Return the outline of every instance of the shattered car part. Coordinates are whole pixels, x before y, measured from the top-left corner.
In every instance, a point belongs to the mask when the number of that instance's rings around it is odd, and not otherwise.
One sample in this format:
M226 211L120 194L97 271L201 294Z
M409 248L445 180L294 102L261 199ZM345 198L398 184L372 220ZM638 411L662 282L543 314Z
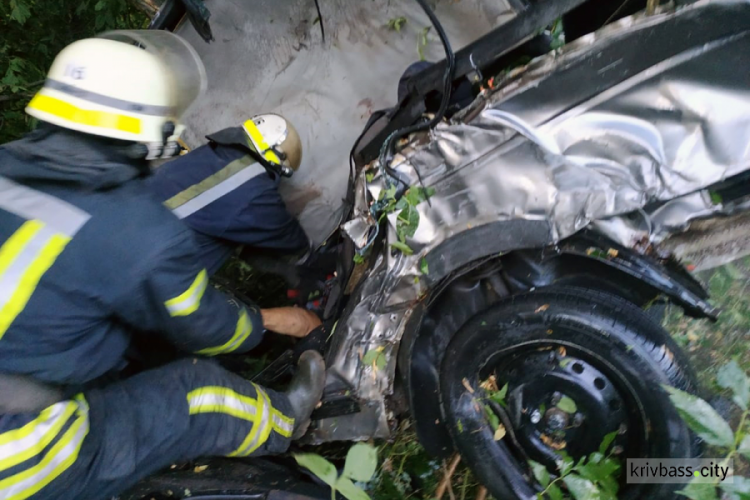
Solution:
M392 392L399 342L420 300L440 281L466 263L510 251L551 246L591 225L625 247L634 247L643 237L657 241L684 218L703 217L716 209L701 191L750 167L750 104L745 77L738 69L750 65L750 9L746 1L708 0L651 17L637 16L624 19L508 75L495 92L483 95L453 123L437 126L426 144L415 139L390 166L412 185L434 188L435 194L417 207L421 221L413 237L406 240L414 255L394 251L386 244L371 257L376 262L354 293L338 326L327 356L329 375L347 383L360 399L372 405L380 424L372 426L372 412L320 421L311 438L316 442L389 436L384 396ZM343 228L362 243L362 224L372 224L369 204L359 200L352 219ZM364 169L357 180L357 190L366 185L372 201L378 199L387 182L376 173L368 184ZM381 349L388 363L381 369L362 364L362 356L372 349ZM396 242L397 213L388 214L387 242ZM643 228L629 222L634 213L643 217ZM419 263L424 257L431 272L423 276ZM356 419L368 420L367 431L356 425Z

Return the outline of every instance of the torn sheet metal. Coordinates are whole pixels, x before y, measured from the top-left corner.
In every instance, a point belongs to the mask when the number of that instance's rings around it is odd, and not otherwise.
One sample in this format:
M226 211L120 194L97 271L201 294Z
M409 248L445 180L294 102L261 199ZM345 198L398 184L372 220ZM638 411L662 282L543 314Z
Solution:
M282 193L291 212L296 215L314 243L322 243L340 223L348 187L350 150L373 111L395 106L398 79L410 64L420 59L419 38L431 24L415 1L370 0L366 1L330 0L320 3L323 20L318 20L313 0L256 0L252 2L237 0L205 1L210 11L214 42L206 44L187 22L175 31L190 42L202 57L209 76L209 88L203 99L197 103L186 118L188 129L184 139L192 146L203 144L205 135L229 126L236 126L257 113L277 112L293 122L303 142L303 161L300 170L281 184ZM505 0L439 0L432 3L455 49L459 49L512 17L513 13ZM428 44L420 50L427 61L438 61L445 57L434 28L426 32ZM319 24L325 23L326 43L322 42ZM398 32L389 22L401 19Z
M750 74L750 2L721 0L699 2L675 12L667 11L652 17L627 18L536 61L507 77L496 91L482 97L455 122L438 126L428 138L416 137L390 165L414 186L419 186L418 169L425 186L436 189L432 198L418 206L421 221L413 237L406 240L415 254L408 256L385 247L339 323L327 361L330 370L348 381L360 399L379 402L392 391L396 353L403 331L415 304L431 285L463 263L498 252L551 245L591 225L628 247L649 233L654 236L680 228L682 221L716 210L704 191L710 185L750 168ZM368 202L360 196L353 219L344 226L358 244L365 242L363 227L373 223ZM369 438L357 432L347 433L329 422L313 432L316 441ZM380 347L389 356L386 368L378 371L360 362L363 353ZM377 200L385 185L376 164L358 180L361 186L367 173L376 175L368 185L371 200ZM396 241L396 214L389 214L387 242ZM429 262L430 275L421 275L418 264L423 257ZM387 415L383 409L377 438L387 429Z

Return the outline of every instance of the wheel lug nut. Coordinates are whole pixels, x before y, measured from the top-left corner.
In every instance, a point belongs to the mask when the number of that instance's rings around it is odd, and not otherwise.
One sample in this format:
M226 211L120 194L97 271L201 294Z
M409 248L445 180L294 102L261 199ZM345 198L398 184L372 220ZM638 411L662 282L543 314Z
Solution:
M622 446L618 445L617 445L612 448L612 453L616 455L619 455L623 453L624 449Z
M627 428L626 424L622 423L619 428L618 430L618 434L621 435L626 433L627 432Z
M562 397L562 394L559 392L555 391L552 396L551 400L551 404L554 406L558 404Z
M584 415L580 413L576 413L573 420L573 425L574 427L578 427L582 424L585 419Z
M537 424L541 421L542 417L541 412L537 409L535 409L532 413L530 417L530 419L533 424Z

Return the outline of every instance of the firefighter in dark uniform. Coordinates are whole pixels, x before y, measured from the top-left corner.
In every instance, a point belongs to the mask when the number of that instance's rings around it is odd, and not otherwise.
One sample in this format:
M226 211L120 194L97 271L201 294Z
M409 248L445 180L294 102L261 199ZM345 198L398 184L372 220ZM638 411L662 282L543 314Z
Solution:
M285 452L292 438L302 435L323 390L325 369L319 353L303 353L297 373L285 394L265 389L221 368L209 358L217 354L246 352L258 343L266 329L302 338L319 325L317 317L301 308L260 309L253 305L239 305L210 286L193 233L147 189L143 177L149 170L147 159L167 156L178 149L179 117L205 86L202 65L186 41L164 31L117 32L73 43L56 57L46 82L26 110L43 124L26 138L0 146L0 498L5 500L48 499L100 500L117 494L143 477L175 462L205 456L244 457ZM117 375L126 365L126 350L135 334L165 338L185 353L187 358L125 378Z
M310 241L297 220L288 212L278 190L282 177L289 176L300 167L302 156L300 136L290 122L277 114L264 114L252 118L239 127L231 127L208 136L208 143L157 168L148 181L149 186L159 199L194 231L200 248L202 261L210 274L216 271L235 249L240 246L257 255L272 256L286 256L298 260L304 258L310 249Z

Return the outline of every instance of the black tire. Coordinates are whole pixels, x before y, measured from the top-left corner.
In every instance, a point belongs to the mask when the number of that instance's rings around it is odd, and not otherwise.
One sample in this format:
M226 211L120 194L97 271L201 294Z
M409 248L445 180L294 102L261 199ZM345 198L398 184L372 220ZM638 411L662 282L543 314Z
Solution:
M615 394L609 404L589 405L597 411L590 414L600 417L602 409L623 416L626 420L588 419L590 415L581 410L583 422L576 431L583 441L597 439L608 425L626 421L628 431L615 442L625 441L622 468L626 458L680 458L697 456L699 451L696 440L671 404L662 385L669 385L694 393L694 378L687 361L666 331L632 303L610 294L582 288L555 286L511 297L478 314L460 329L449 344L441 369L441 403L443 416L462 458L496 499L533 499L539 490L525 463L531 452L542 453L532 446L520 453L521 442L532 443L540 425L549 425L547 405L535 406L546 414L539 425L539 412L535 410L537 422L528 419L529 408L515 408L509 399L508 415L517 415L512 435L496 442L485 417L479 385L492 370L511 370L504 373L511 382L508 399L523 393L521 406L533 400L523 392L542 384L576 384L575 375L566 373L571 367L555 360L556 355L585 360L573 363L574 373L605 374L610 378L595 378L597 384L606 385L607 394ZM618 495L620 499L671 499L684 485L623 485ZM546 370L546 357L550 358L550 374L539 377L534 370ZM596 392L584 393L585 402L595 401ZM588 448L578 455L585 455L596 450L587 443ZM572 454L575 438L566 449ZM554 392L552 398L559 398L559 392ZM467 384L477 393L470 393ZM576 390L566 385L566 390Z

